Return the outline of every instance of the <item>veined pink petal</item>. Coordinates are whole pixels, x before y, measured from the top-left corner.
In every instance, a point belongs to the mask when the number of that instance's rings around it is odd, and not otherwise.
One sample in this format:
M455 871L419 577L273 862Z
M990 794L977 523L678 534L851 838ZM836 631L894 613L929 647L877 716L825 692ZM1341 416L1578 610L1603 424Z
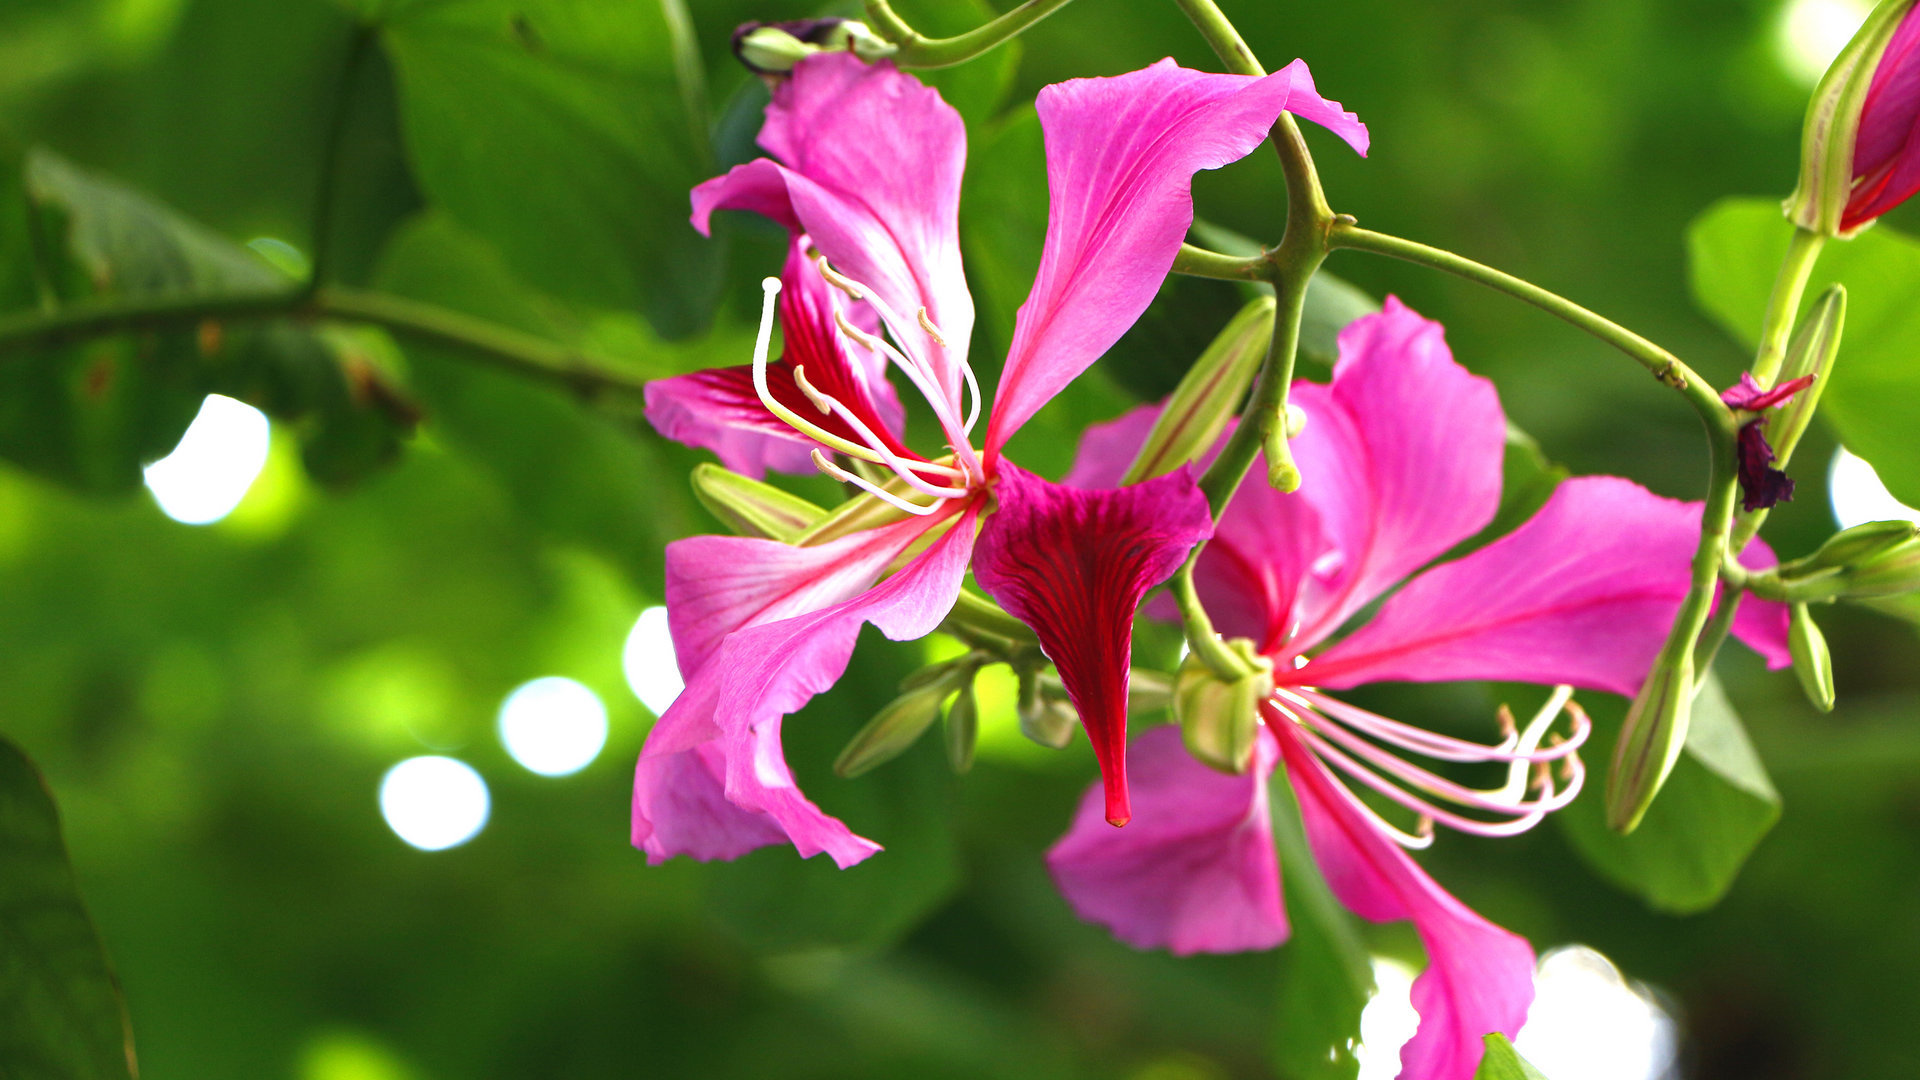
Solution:
M1699 510L1616 477L1579 477L1564 481L1533 519L1488 546L1416 577L1364 625L1299 672L1300 680L1339 689L1382 680L1432 681L1490 679L1573 685L1627 695L1635 693L1663 643L1687 587L1691 556L1698 536Z
M1242 158L1261 142L1282 111L1290 111L1329 127L1364 154L1368 136L1357 118L1318 96L1302 60L1266 78L1182 70L1169 58L1140 71L1109 78L1076 79L1043 88L1036 103L1045 136L1050 197L1049 220L1040 266L1030 295L1022 305L989 426L985 447L990 456L1049 399L1108 349L1143 312L1165 278L1192 220L1191 176Z
M984 523L973 562L977 582L1010 612L1033 628L1047 657L1054 663L1088 734L1105 780L1107 821L1123 826L1130 817L1126 771L1126 701L1131 659L1132 622L1143 594L1170 576L1194 546L1213 531L1207 505L1186 468L1136 486L1091 492L1053 484L1002 460L995 491L999 507Z
M1104 798L1098 785L1086 792L1069 832L1048 852L1047 863L1062 894L1081 918L1110 928L1118 939L1138 948L1165 948L1177 955L1271 949L1288 937L1270 821L1266 782L1278 757L1270 738L1258 741L1253 765L1245 775L1231 777L1200 764L1185 751L1178 728L1162 726L1146 732L1131 744L1132 783L1139 819L1128 829L1115 830L1106 823Z
M1842 218L1842 228L1851 229L1880 216L1920 191L1920 7L1907 12L1876 67L1863 106L1854 149L1853 171L1856 185Z
M772 540L726 536L694 536L669 543L666 549L665 592L675 653L684 678L690 681L719 650L726 637L749 626L782 620L835 605L867 590L891 562L936 523L930 519L914 518L814 546L798 547Z
M950 399L958 403L961 391L960 363L964 360L974 320L973 304L963 276L956 218L966 151L963 121L933 90L885 62L868 65L847 52L828 52L803 59L775 92L758 141L780 161L756 160L693 189L693 223L704 232L715 209L746 209L807 232L834 268L869 287L908 324L894 327L910 351L932 363ZM949 345L941 347L913 320L923 305Z
M976 511L969 505L943 536L889 579L846 600L776 621L755 623L728 635L710 662L698 668L680 697L651 732L636 769L632 836L655 863L682 853L698 859L731 858L765 844L789 840L803 858L825 851L844 869L881 849L824 812L802 794L784 760L780 743L782 720L843 675L862 624L869 621L894 640L925 636L945 617L956 599L974 536Z
M1400 1080L1471 1080L1482 1055L1482 1036L1497 1031L1514 1038L1524 1022L1533 997L1533 951L1525 940L1485 920L1440 888L1397 844L1381 833L1363 808L1282 722L1276 733L1315 859L1335 895L1354 913L1373 922L1412 920L1426 949L1429 964L1413 985L1412 1002L1421 1019L1415 1035L1402 1050Z
M852 351L833 323L836 303L850 311L849 318L861 329L871 333L875 321L867 305L836 300L833 289L808 261L805 236L797 233L791 240L778 305L783 341L783 354L767 368L768 389L783 406L808 417L828 432L854 442L865 442L839 415L822 415L797 385L795 371L802 371L810 386L842 403L895 454L912 459L919 458L898 439L905 415L886 373L886 360L864 350ZM758 478L768 469L793 473L812 473L811 451L817 444L768 410L755 389L751 364L704 370L647 383L646 418L665 437L714 452L728 469Z
M1304 479L1298 494L1315 509L1331 547L1300 591L1292 648L1303 649L1327 636L1372 599L1491 520L1498 506L1506 422L1493 386L1452 360L1439 323L1424 319L1390 295L1382 312L1356 320L1340 333L1338 359L1330 385L1296 384L1295 402L1307 413L1307 426L1291 444ZM1296 557L1290 549L1274 553L1277 560ZM1272 541L1292 546L1296 540L1275 535Z

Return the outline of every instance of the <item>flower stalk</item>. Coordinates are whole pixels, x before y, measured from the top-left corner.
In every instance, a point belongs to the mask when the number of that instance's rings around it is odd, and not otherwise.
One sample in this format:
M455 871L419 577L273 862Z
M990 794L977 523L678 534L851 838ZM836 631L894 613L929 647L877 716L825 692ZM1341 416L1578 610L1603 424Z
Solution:
M931 38L917 31L898 14L887 0L867 0L865 5L868 23L877 34L898 47L893 59L902 67L927 69L953 66L975 58L1008 41L1065 5L1070 0L1028 0L991 21L971 31L948 38Z

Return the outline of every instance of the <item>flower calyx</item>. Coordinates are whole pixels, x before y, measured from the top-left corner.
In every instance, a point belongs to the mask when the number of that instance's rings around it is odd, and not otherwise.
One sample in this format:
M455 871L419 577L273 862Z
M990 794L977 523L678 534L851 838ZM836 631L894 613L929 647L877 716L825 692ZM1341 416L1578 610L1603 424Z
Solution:
M1197 654L1188 654L1175 677L1172 699L1173 712L1181 727L1184 743L1194 758L1219 771L1235 775L1244 774L1252 763L1258 731L1260 706L1274 693L1273 661L1258 653L1252 640L1237 638L1222 643L1243 664L1243 675L1223 676Z

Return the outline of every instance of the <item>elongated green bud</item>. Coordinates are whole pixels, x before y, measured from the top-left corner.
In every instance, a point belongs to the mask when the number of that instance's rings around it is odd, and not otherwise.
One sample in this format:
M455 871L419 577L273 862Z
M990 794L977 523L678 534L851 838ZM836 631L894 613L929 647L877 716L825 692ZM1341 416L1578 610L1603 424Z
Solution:
M1832 367L1840 346L1847 305L1847 293L1844 286L1835 284L1822 293L1795 334L1788 351L1779 381L1783 384L1808 375L1814 376L1813 382L1797 393L1784 405L1768 413L1763 431L1766 442L1776 453L1775 468L1784 468L1812 419L1831 375Z
M945 720L945 745L950 765L955 773L964 774L969 771L973 762L978 732L978 706L972 678L962 683L948 710Z
M1920 525L1907 521L1881 521L1867 523L1836 533L1811 555L1781 566L1778 575L1784 579L1797 579L1820 573L1845 569L1870 560L1920 536Z
M1187 749L1197 760L1225 773L1243 774L1251 764L1258 727L1258 707L1273 692L1272 662L1256 652L1251 641L1235 638L1224 644L1247 664L1250 673L1237 679L1224 679L1196 654L1190 654L1182 664L1174 683L1173 706Z
M1211 448L1237 410L1265 356L1275 317L1276 301L1269 295L1250 300L1215 338L1178 384L1121 483L1126 486L1172 471L1187 462L1197 460Z
M700 503L736 534L792 542L827 517L829 512L802 498L710 463L695 466L691 476L693 490Z
M1794 671L1809 702L1822 712L1831 712L1835 699L1829 649L1821 632L1811 617L1806 604L1796 603L1791 606L1789 642Z
M1860 560L1841 572L1839 597L1851 600L1876 599L1920 591L1920 539L1910 539L1899 544L1885 548L1872 556Z
M1849 236L1872 222L1873 216L1848 215L1849 202L1854 193L1856 144L1869 87L1897 27L1914 5L1914 0L1885 0L1868 17L1813 91L1803 130L1800 174L1797 189L1784 205L1786 216L1797 226L1825 236Z
M1078 722L1077 714L1070 705L1052 699L1042 691L1040 675L1034 670L1020 670L1017 712L1022 734L1036 743L1054 749L1064 748L1070 741Z
M833 764L834 773L844 778L856 777L896 757L907 749L939 718L942 704L956 686L953 677L933 681L902 694L873 717L848 743Z
M1606 789L1606 814L1609 827L1623 834L1635 830L1676 762L1687 736L1695 687L1693 658L1691 647L1675 658L1661 657L1631 705L1616 750Z

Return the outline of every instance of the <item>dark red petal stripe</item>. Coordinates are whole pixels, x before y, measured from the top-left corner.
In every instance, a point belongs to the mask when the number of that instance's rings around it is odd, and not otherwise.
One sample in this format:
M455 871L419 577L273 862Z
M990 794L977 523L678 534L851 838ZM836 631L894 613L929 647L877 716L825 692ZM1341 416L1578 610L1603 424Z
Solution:
M1133 617L1145 592L1170 577L1194 546L1212 534L1212 523L1206 503L1187 468L1127 489L1090 491L1053 484L1002 460L995 489L999 509L985 520L974 555L974 572L981 587L1034 630L1046 655L1055 665L1088 734L1103 775L1107 821L1122 826L1131 818L1125 764L1127 694Z

